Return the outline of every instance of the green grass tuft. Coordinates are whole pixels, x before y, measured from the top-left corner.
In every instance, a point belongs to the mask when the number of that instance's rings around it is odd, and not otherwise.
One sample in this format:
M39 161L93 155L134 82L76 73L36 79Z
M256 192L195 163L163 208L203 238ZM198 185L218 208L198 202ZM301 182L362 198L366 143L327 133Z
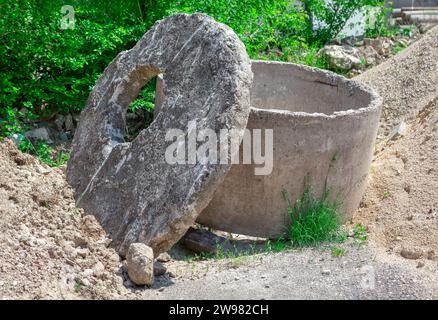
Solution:
M338 258L346 255L347 251L346 249L341 248L333 246L331 249L331 253L332 257Z
M329 193L327 190L321 199L314 198L310 187L306 180L304 193L301 198L297 200L293 206L291 205L287 191L283 191L283 196L288 205L288 213L292 223L287 231L287 236L294 247L314 246L324 242L343 242L347 237L346 233L340 231L340 218L338 210L340 205L338 202L329 200Z

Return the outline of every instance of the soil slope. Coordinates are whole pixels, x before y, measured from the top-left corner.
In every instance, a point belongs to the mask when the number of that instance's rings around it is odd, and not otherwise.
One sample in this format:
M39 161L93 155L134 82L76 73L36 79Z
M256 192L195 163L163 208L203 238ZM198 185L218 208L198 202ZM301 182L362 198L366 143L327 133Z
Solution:
M414 43L402 52L394 57L356 77L354 79L369 85L378 91L384 99L384 103L379 134L379 140L390 133L392 128L397 125L403 120L410 119L414 119L420 110L436 97L438 96L438 25L430 30L419 40Z

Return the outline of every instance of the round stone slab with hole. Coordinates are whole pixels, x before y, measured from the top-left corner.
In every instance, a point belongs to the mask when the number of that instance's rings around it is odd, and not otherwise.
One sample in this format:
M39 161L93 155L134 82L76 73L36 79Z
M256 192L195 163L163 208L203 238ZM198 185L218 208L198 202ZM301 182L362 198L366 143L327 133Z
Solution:
M166 141L166 133L171 129L178 129L189 135L188 124L196 121L197 129L208 128L218 133L223 129L232 130L241 139L248 120L250 103L250 88L252 81L251 63L244 46L233 31L228 27L203 14L177 14L155 24L131 50L120 53L106 69L98 81L89 97L74 138L72 156L68 164L67 177L70 184L74 187L77 204L96 216L113 241L114 246L123 257L130 243L142 242L153 248L155 256L167 250L182 237L211 199L216 188L223 180L231 165L198 162L190 164L167 164L166 159L166 150L173 141ZM128 143L124 141L126 111L147 81L162 73L166 84L163 92L165 97L160 110L151 125L140 133L133 141Z

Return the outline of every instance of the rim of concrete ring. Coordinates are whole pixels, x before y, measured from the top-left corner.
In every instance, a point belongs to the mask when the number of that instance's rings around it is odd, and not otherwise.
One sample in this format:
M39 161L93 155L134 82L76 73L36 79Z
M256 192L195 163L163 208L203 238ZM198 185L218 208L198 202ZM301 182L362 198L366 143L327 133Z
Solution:
M343 85L346 88L351 87L352 89L361 90L369 95L370 101L366 107L352 108L340 111L336 111L330 114L320 113L310 113L302 111L292 111L277 109L263 109L250 106L250 113L262 116L275 115L293 118L302 118L327 120L331 119L354 116L363 116L375 112L379 112L384 100L378 94L375 90L368 86L330 71L324 70L309 66L286 62L276 61L252 60L254 62L270 65L283 65L307 71L311 73L316 74L325 78L329 78L333 79L335 83Z
M328 120L345 117L356 116L364 116L374 112L379 112L383 104L383 98L372 88L357 81L342 76L330 71L304 65L286 62L261 60L252 60L250 61L270 65L281 65L298 69L304 70L310 73L316 74L324 78L334 80L333 82L343 85L346 88L351 87L352 89L359 90L368 94L370 101L366 107L351 108L346 110L336 111L330 114L322 113L310 113L302 111L292 111L277 109L263 109L250 106L250 114L261 116L281 116L285 118L316 120ZM161 73L157 75L157 79L163 81L163 74ZM161 112L157 112L157 116ZM327 84L331 84L328 81Z

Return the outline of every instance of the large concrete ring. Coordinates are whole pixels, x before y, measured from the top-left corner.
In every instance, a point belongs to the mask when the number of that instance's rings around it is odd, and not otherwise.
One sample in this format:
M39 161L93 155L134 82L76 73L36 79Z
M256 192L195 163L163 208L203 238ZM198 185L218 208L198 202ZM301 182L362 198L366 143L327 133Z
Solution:
M221 230L235 233L269 238L284 236L290 222L287 206L281 191L286 190L290 195L292 205L303 193L305 176L309 176L309 184L316 197L320 197L327 188L332 196L341 203L340 211L344 220L350 218L360 203L366 184L373 153L381 109L382 101L372 90L360 84L329 72L308 67L285 63L253 61L254 82L251 92L251 111L247 128L251 131L255 129L273 129L273 166L272 173L268 175L255 175L255 169L258 165L234 164L223 183L216 191L212 201L196 220L200 223Z
M196 121L198 128L208 128L217 132L221 129L232 129L242 137L249 115L249 100L252 77L250 62L244 46L231 29L202 14L178 14L155 24L131 50L120 53L103 73L91 93L74 138L72 156L69 162L67 176L69 183L74 187L77 203L89 213L95 215L113 240L113 246L124 256L131 242L142 242L152 247L156 255L167 250L181 238L210 200L215 189L225 177L231 165L201 164L168 164L165 159L166 149L171 143L165 140L167 129L175 129L187 132L187 123ZM126 110L147 82L159 74L163 74L166 85L163 89L165 97L160 112L149 127L143 131L130 143L124 142Z

